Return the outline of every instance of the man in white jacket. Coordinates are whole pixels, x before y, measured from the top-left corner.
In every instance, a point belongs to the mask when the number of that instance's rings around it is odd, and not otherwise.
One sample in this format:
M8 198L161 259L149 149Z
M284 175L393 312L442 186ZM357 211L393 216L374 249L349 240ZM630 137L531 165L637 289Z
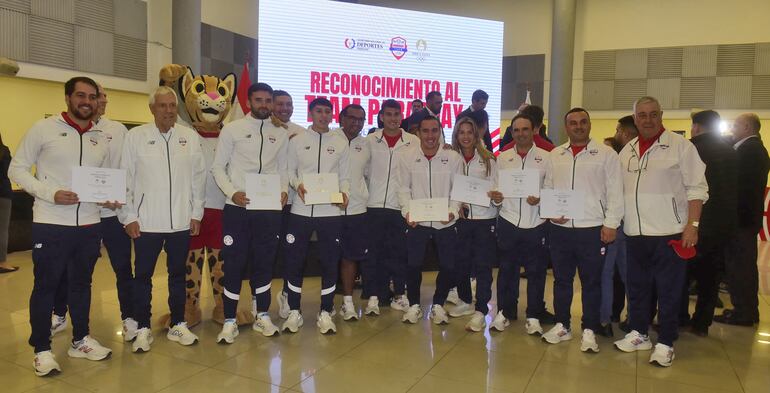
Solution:
M288 134L284 130L274 125L270 119L273 91L266 83L255 83L248 88L248 102L250 114L225 126L221 131L211 171L217 184L228 198L223 212L224 274L223 280L224 294L223 298L225 322L216 342L233 343L238 333L236 322L236 313L244 272L250 272L251 291L256 303L256 314L253 329L268 337L279 333L268 313L271 300L271 283L276 252L278 247L281 223L281 208L286 204L288 183L287 162ZM280 193L280 200L274 200L276 209L249 210L250 200L246 194L247 176L264 175L278 176L280 190L272 190Z
M332 119L332 103L324 98L317 98L308 105L313 121L310 127L290 140L288 155L288 173L290 184L296 191L288 221L287 230L283 243L285 261L284 278L288 293L289 314L281 329L295 333L302 326L303 320L300 309L304 265L308 247L312 233L317 232L320 265L322 269L321 290L321 309L318 317L317 326L322 334L337 332L331 317L334 310L333 302L338 278L338 266L341 254L340 243L342 227L342 213L347 206L349 189L348 142L344 136L330 132L329 125ZM342 194L342 203L336 204L329 203L311 204L304 203L308 192L304 186L305 176L312 174L337 175L339 190Z
M672 243L681 241L681 249L691 249L698 243L698 227L703 204L708 198L708 187L705 175L706 168L693 144L682 136L665 130L662 124L662 112L659 102L654 97L643 97L634 102L634 120L640 135L632 140L620 152L625 200L624 232L627 236L628 257L627 280L631 332L623 339L615 342L616 347L625 352L653 349L647 334L651 316L650 309L653 290L657 291L659 337L649 361L663 367L671 366L674 356L673 342L678 338L678 317L687 264L676 252Z
M419 146L419 139L414 135L406 132L400 128L402 117L402 109L397 101L390 99L382 103L382 119L385 127L366 136L371 156L368 181L369 199L367 205L367 214L371 229L371 237L379 240L374 242L372 259L377 269L374 291L364 312L368 315L379 315L379 300L385 302L390 298L389 281L393 280L394 299L390 304L391 308L401 311L406 311L410 305L405 295L405 288L407 257L405 232L407 227L402 216L398 196L400 186L396 175L397 153Z
M620 165L617 154L601 142L590 139L591 123L589 113L583 108L572 108L565 116L565 129L570 141L550 151L551 170L547 171L543 188L558 190L573 190L584 195L584 214L582 219L551 218L553 224L550 234L550 251L554 275L554 307L557 324L542 336L545 341L554 344L572 339L570 310L574 291L573 286L576 269L580 276L583 308L581 352L599 352L594 332L600 329L601 276L606 250L606 245L614 241L617 229L623 216L623 192Z
M132 348L133 352L145 352L150 350L153 339L150 329L152 277L159 254L164 248L167 258L169 304L171 319L167 339L185 345L191 345L199 339L188 329L184 320L185 294L185 263L188 253L190 238L199 234L205 199L206 168L199 137L196 132L191 129L175 123L177 118L177 100L175 92L168 87L160 86L150 95L149 106L156 121L135 128L126 135L120 167L126 170L127 192L127 203L120 211L120 220L124 223L126 232L134 241L135 260L134 265L135 274L133 291L135 316L139 329Z
M9 167L9 178L34 197L32 233L34 276L34 282L29 304L31 332L29 344L34 347L35 355L33 365L37 376L44 376L62 371L51 351L51 316L57 291L63 275L67 275L67 296L73 328L73 343L67 352L70 357L101 361L111 354L111 350L101 345L89 335L89 319L92 273L99 254L100 242L100 207L96 203L80 202L77 194L71 191L73 168L79 166L101 167L109 164L109 145L101 133L93 129L92 117L97 103L98 88L96 82L86 77L75 77L65 83L66 112L36 122L25 134ZM32 166L36 167L35 176L31 172Z
M458 237L455 225L462 203L449 200L454 176L463 174L463 158L454 150L441 148L442 130L439 119L431 116L423 119L419 124L418 134L421 144L398 153L398 180L399 188L398 197L402 213L409 228L406 233L408 256L406 283L409 305L402 318L402 322L415 323L422 317L423 313L420 303L420 289L422 278L422 268L428 241L433 240L438 251L439 268L430 316L431 320L436 324L448 324L448 315L443 306L449 291L455 282L454 261ZM416 199L428 199L441 198L447 201L449 214L446 220L414 222L410 215L410 201Z

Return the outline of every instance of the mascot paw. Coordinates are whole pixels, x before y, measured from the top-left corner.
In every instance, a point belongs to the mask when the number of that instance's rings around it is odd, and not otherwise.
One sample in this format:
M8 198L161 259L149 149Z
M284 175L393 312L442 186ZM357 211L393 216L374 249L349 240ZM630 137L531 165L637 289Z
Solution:
M181 77L184 76L187 71L187 67L182 65L174 64L168 64L161 68L159 73L159 77L162 85L173 88Z
M170 327L170 314L164 314L158 319L158 323L161 327L162 325L164 329L169 329Z
M223 306L220 304L216 304L212 312L212 320L217 323L220 324L224 324L224 313Z
M238 310L236 316L236 324L240 326L253 324L255 319L254 318L250 311L240 310Z
M202 313L200 308L185 308L185 320L189 329L199 324L202 320Z

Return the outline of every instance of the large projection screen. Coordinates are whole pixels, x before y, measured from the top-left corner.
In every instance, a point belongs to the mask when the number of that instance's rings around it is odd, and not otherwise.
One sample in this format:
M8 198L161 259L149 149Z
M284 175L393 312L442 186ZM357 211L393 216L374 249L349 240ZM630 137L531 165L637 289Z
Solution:
M287 91L293 96L295 111L292 120L301 125L308 125L307 105L314 97L328 97L334 105L335 123L340 109L350 103L360 103L367 111L365 130L376 125L376 116L382 101L391 98L403 103L406 118L410 113L412 99L424 99L429 91L436 90L442 92L444 103L440 115L446 138L450 139L455 117L470 105L473 91L481 88L491 96L486 108L490 118L489 128L493 135L500 124L503 22L330 1L286 0L261 0L259 12L258 63L258 80Z

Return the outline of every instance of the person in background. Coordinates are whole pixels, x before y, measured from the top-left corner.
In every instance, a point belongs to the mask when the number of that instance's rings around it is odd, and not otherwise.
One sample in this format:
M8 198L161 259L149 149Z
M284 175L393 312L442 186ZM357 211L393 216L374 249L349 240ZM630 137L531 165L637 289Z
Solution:
M11 202L13 194L11 187L11 182L8 176L8 171L11 160L11 153L9 148L2 142L2 136L0 136L0 274L18 271L19 267L10 265L7 261L8 240L11 211Z
M440 113L442 109L443 101L442 94L438 91L432 91L427 94L425 104L423 109L421 112L425 113L430 116L440 119Z
M385 107L381 108L377 115L377 123L376 127L372 127L367 131L367 135L375 133L378 130L382 129L384 126L384 122L382 118L384 108ZM401 121L403 122L403 118Z
M701 159L706 165L705 175L709 190L709 202L703 206L698 234L699 238L696 257L688 265L688 271L696 283L697 293L697 302L691 319L688 313L689 299L688 293L689 281L686 279L681 301L680 326L689 322L693 333L699 336L705 337L712 322L718 294L718 271L723 268L727 241L737 228L737 209L738 169L737 154L730 144L721 137L719 129L721 119L718 113L712 110L707 110L692 114L691 141L696 148Z
M424 107L423 102L419 99L415 99L410 104L411 108L408 112L410 116L405 116L401 123L401 128L406 131L413 133L416 133L410 131L410 125L409 120L411 116L420 112L421 112ZM415 128L416 130L416 125Z
M473 91L471 101L471 105L464 110L456 117L455 122L459 121L462 117L470 117L471 113L479 111L484 110L487 104L489 97L488 93L480 89Z
M536 146L548 152L554 149L554 146L544 133L546 128L543 123L544 115L544 111L540 106L534 105L524 105L520 108L519 113L525 114L532 118L535 123L535 129L534 142ZM505 134L500 142L501 152L509 149L515 145L515 141L513 141L512 126L507 129Z
M729 241L725 268L731 301L735 308L724 310L722 315L714 317L714 321L725 324L743 326L752 326L759 321L757 249L757 233L762 227L764 208L764 197L770 165L770 159L759 134L761 124L758 116L753 113L744 113L737 117L732 125L733 146L738 156L738 180L737 187L738 196L738 227Z
M480 109L470 113L467 117L473 121L481 134L482 142L487 150L491 153L493 149L491 137L489 130L489 115L484 109Z
M283 90L273 90L273 97L274 109L272 115L285 125L290 139L305 130L303 127L291 121L291 118L294 110L292 97L289 93Z

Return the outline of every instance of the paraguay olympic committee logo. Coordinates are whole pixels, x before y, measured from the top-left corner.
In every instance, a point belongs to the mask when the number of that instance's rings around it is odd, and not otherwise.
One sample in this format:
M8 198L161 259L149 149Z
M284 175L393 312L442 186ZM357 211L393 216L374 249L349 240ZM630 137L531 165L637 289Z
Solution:
M407 53L408 49L407 41L402 37L398 36L391 39L390 47L389 48L391 53L397 60L401 60Z
M430 55L427 50L427 41L423 39L417 39L415 47L416 51L414 53L416 56L418 61L423 62L427 59Z
M356 40L351 38L346 38L344 42L345 47L349 49L354 49L356 46Z

